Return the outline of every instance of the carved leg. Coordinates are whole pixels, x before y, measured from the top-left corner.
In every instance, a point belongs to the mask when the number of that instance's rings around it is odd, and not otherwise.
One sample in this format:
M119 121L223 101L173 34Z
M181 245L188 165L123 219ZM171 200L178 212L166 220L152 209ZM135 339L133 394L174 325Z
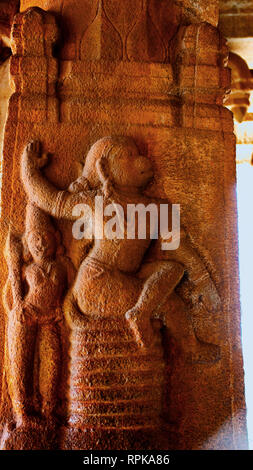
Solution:
M33 365L35 345L36 335L36 323L32 321L29 317L25 317L24 323L18 319L15 311L11 311L10 314L7 327L7 339L8 361L8 376L7 378L9 394L11 399L17 427L29 425L33 419L29 415L29 411L31 407L33 380Z
M59 373L61 357L60 336L59 326L58 323L51 323L49 324L41 325L39 332L39 356L40 360L39 381L39 388L42 399L42 413L47 419L52 417L56 407L57 399L57 388L59 380Z
M131 310L126 313L126 317L135 336L136 340L142 347L144 346L148 347L152 342L152 329L150 320L154 313L166 300L172 293L184 274L184 269L182 265L176 262L161 261L161 262L148 263L144 265L138 274L139 279L145 280L143 289L139 299L136 305Z

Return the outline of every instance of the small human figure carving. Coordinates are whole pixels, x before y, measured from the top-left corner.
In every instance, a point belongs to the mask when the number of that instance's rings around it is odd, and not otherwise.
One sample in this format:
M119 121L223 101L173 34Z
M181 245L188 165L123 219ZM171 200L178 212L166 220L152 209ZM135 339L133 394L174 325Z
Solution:
M73 281L74 269L69 259L61 254L60 234L53 226L48 215L44 213L33 204L27 203L25 234L22 240L10 231L6 246L5 254L9 272L8 283L11 288L12 302L5 301L7 314L6 362L8 391L11 399L15 422L17 428L35 425L43 416L49 424L54 422L54 414L57 402L57 390L61 361L60 329L59 323L62 319L62 302L64 293L68 285Z

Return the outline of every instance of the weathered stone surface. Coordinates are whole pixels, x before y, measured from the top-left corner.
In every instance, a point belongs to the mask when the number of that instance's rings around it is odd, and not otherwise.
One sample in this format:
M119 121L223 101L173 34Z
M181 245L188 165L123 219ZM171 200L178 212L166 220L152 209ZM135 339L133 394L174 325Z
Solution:
M144 48L149 48L148 61L163 61L167 57L166 52L169 41L180 23L199 22L208 22L217 27L218 19L218 0L209 1L207 6L205 0L147 0L131 0L115 4L114 0L101 0L97 1L91 0L66 0L21 0L20 9L24 12L28 7L39 6L56 14L62 27L63 42L61 46L61 58L70 60L82 58L99 59L126 59L136 60L136 53L139 61L146 61L147 53ZM103 34L110 30L112 39L110 45L104 41ZM145 21L145 14L146 8L148 12L147 21ZM157 58L153 54L158 54Z
M143 2L143 10L136 1L131 9L109 0L97 4L86 2L60 2L21 2L22 13L16 16L12 31L11 75L15 88L10 100L5 135L3 174L1 247L6 247L6 263L2 260L2 286L6 285L1 325L6 324L3 360L2 413L2 449L19 448L115 449L246 449L244 388L240 336L240 316L238 282L234 140L232 114L221 105L230 85L230 75L226 66L227 52L223 38L215 26L214 14L217 2L210 3L213 9L204 11L200 2L171 2L173 14L164 17L166 2ZM159 205L162 200L181 204L182 222L181 244L179 250L167 252L161 250L159 240L75 240L72 233L73 221L72 208L77 203L85 203L92 207L98 194L115 204L144 202ZM52 366L46 371L40 368L35 354L34 373L29 375L26 388L21 389L27 369L21 364L28 351L17 339L17 327L23 340L27 324L27 296L31 295L30 306L33 311L38 300L45 311L48 304L43 299L44 292L51 289L51 269L68 257L77 271L72 288L63 283L65 298L59 292L61 337L53 333L56 306L49 300L51 314L47 344L43 346L44 362ZM24 217L31 205L38 217L32 231L37 232L41 217L46 235L44 242L32 233L31 260L25 257L31 215ZM43 291L37 277L30 282L20 276L21 267L50 277ZM56 244L65 248L62 253L48 252L51 228L61 235ZM61 341L62 356L52 360L52 333L57 344ZM60 374L58 391L47 388L54 374ZM14 358L14 381L8 376L10 355ZM28 6L44 7L49 13L36 8L23 11ZM48 396L53 398L43 407L43 399ZM27 396L31 396L30 409L26 409ZM45 254L37 260L36 250ZM59 41L58 24L63 35Z
M9 68L10 62L9 60L5 60L3 64L0 67L0 81L1 85L0 90L0 153L2 156L3 146L4 132L4 128L6 120L8 107L8 102L11 95L10 78Z
M3 144L3 136L7 113L8 102L11 92L9 80L9 63L8 59L11 54L10 45L10 41L11 27L13 20L14 16L17 12L19 8L19 1L15 0L8 1L2 0L0 2L0 81L1 85L0 90L0 153L2 156Z

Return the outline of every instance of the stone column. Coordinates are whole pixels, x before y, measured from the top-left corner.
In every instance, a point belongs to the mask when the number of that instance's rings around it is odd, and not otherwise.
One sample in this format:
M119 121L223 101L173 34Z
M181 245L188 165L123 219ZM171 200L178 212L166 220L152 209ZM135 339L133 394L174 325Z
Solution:
M2 448L133 449L243 449L247 447L242 356L241 352L235 172L235 145L232 115L222 104L230 84L226 45L218 29L218 1L192 0L168 1L64 0L23 0L13 24L11 74L15 89L10 99L4 143L1 241L7 262L2 259L4 299L1 316L5 329L5 355L2 350ZM128 244L120 251L119 244L97 250L73 238L67 200L90 201L100 190L106 199L125 203L139 200L166 201L181 205L182 232L181 245L177 252L158 253L157 245ZM35 253L31 253L38 244L38 232L52 233L52 225L58 236L56 260L49 265L55 268L55 283L67 264L75 267L74 287L63 283L65 300L57 308L65 313L65 323L60 320L62 359L58 355L56 320L49 320L46 336L39 315L46 315L44 305L55 305L43 298ZM134 197L131 189L123 194L115 182L132 174L131 162L122 169L121 157L132 154L148 172L152 163L154 178L143 194ZM34 373L25 377L24 360L32 362L25 340L21 345L15 339L18 324L21 340L27 335L24 324L36 329L39 355L35 347ZM135 309L135 299L145 273L148 277L142 294ZM60 374L57 391L48 385L58 369ZM54 293L50 278L45 289L49 297ZM107 159L114 157L116 168L106 166ZM27 396L32 397L32 412L27 404ZM31 301L28 288L37 292ZM136 158L136 151L150 160ZM161 307L158 311L151 307L152 302ZM30 348L34 338L28 332ZM10 370L17 375L10 380Z

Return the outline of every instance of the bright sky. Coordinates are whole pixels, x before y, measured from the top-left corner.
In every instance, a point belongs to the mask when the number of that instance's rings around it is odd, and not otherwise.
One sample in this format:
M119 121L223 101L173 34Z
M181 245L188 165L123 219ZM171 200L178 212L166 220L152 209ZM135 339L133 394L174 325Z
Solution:
M240 266L241 299L242 317L242 324L243 346L245 373L247 411L249 441L250 449L253 449L253 369L252 365L253 357L253 270L253 167L248 163L242 163L237 165L237 188L238 200L239 234Z

